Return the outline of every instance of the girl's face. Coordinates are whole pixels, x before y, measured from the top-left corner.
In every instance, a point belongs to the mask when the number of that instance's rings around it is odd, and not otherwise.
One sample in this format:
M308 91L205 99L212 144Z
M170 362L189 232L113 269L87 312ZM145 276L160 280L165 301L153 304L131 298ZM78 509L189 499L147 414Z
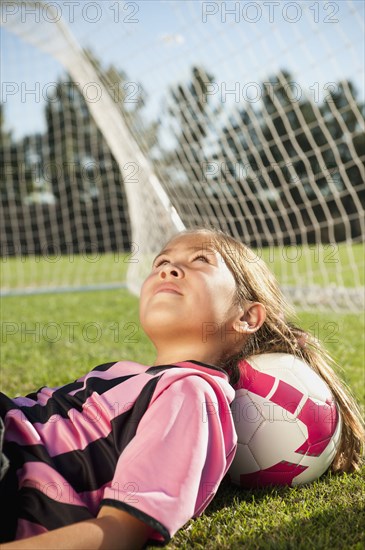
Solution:
M234 303L236 288L235 280L220 254L212 248L208 237L201 234L179 235L171 240L155 259L151 273L142 285L140 304L140 320L145 331L156 346L179 340L181 342L194 342L199 346L213 343L222 352L232 344L233 339L237 343L238 333L232 326L242 312L241 308Z

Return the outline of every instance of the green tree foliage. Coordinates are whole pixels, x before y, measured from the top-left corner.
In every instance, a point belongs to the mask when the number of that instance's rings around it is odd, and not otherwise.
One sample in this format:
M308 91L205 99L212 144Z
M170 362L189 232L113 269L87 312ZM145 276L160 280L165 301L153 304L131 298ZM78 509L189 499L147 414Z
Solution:
M66 73L57 82L52 96L48 94L45 106L46 132L42 135L25 137L21 141L4 146L3 151L14 165L11 176L7 183L8 196L11 189L11 202L5 206L9 216L6 225L7 240L16 239L10 218L15 216L19 221L19 234L29 236L22 241L21 248L24 253L41 253L44 239L63 252L103 251L107 249L129 249L129 221L123 182L123 167L119 167L110 151L106 141L91 115L87 100ZM126 74L112 66L104 68L90 51L86 52L105 88L103 93L109 93L131 130L135 132L138 127L142 137L146 136L142 145L147 149L154 145L153 129L149 128L148 138L141 130L142 126L140 112L145 100L144 91L138 83L129 82ZM31 240L34 245L30 251L26 240ZM2 121L1 130L4 134Z
M309 242L319 239L323 242L358 237L361 233L359 213L364 200L363 170L365 134L363 124L364 105L359 102L354 85L348 80L329 86L323 99L315 101L305 96L289 71L282 70L260 86L262 92L261 101L241 103L229 113L223 104L217 110L217 115L225 111L225 119L215 115L210 107L207 95L207 87L214 79L203 70L194 68L189 83L177 87L171 91L170 125L177 137L177 149L165 155L167 166L178 165L178 170L182 170L195 193L189 195L196 209L202 211L207 203L213 212L222 203L229 218L234 219L235 229L243 235L268 234L268 239L260 242L252 238L251 244L269 244L278 232L283 234L282 242L301 242L304 227L308 228L305 240ZM217 168L208 179L202 168L211 162ZM210 148L206 146L206 138L209 133Z
M160 126L167 124L167 133L173 136L166 147L160 144L163 157L162 179L173 201L177 205L182 219L188 219L192 212L204 219L205 215L204 199L209 200L209 196L212 195L212 189L206 180L206 171L209 165L210 154L208 142L211 134L211 125L210 121L212 116L219 116L219 111L212 106L209 91L209 85L214 82L214 76L206 71L203 67L195 66L191 68L191 80L185 84L179 84L170 89L169 97L166 103L165 114L160 121ZM196 196L201 196L202 200L196 200Z
M174 126L176 145L174 157L184 164L186 170L190 170L188 177L194 181L201 181L202 173L202 164L206 159L206 154L204 150L204 140L207 136L209 124L208 86L215 78L200 67L192 67L191 81L186 85L181 84L171 89L171 101L168 108L168 113Z

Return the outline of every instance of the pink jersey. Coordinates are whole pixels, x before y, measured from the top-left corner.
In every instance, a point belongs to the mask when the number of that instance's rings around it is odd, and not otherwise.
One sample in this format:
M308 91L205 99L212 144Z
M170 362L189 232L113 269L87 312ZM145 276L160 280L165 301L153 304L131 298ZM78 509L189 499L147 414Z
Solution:
M152 367L126 361L101 365L73 383L57 388L42 388L36 393L12 399L0 394L0 408L5 427L4 452L17 472L19 504L17 539L23 538L97 516L100 506L107 505L127 511L150 526L150 539L164 543L191 518L200 514L212 499L234 456L236 439L230 408L235 393L222 369L194 361Z

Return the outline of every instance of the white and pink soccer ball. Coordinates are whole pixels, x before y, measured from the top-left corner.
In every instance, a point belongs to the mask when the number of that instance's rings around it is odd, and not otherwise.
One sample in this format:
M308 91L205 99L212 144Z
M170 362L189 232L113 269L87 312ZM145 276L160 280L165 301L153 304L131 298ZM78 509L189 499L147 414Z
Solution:
M324 473L332 463L341 440L341 419L332 395L324 381L301 359L292 355L281 353L271 353L253 356L240 363L241 377L231 409L238 437L238 445L236 454L229 471L229 476L234 483L246 488L261 487L271 485L289 485L293 486L312 482Z

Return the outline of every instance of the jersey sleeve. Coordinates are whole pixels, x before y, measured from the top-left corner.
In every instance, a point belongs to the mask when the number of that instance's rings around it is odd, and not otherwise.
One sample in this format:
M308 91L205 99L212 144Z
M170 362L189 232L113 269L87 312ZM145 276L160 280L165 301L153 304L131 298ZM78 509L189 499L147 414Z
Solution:
M236 444L236 438L228 401L223 391L217 391L202 377L191 375L174 382L163 391L152 401L139 424L136 434L120 456L112 484L106 488L101 505L115 506L128 512L142 520L151 527L151 538L164 543L168 542L171 536L191 518L201 513L213 497L233 458Z

